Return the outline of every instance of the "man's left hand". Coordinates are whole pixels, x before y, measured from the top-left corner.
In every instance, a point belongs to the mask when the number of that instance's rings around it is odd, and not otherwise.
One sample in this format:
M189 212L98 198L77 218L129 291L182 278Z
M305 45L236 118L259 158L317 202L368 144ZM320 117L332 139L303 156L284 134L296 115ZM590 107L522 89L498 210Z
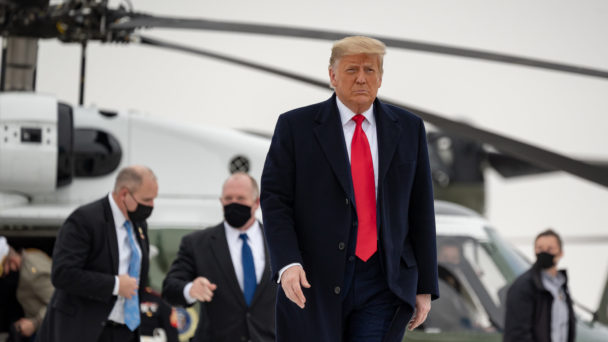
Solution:
M22 336L29 337L35 332L35 327L33 321L29 319L25 318L20 318L15 324L18 330Z
M408 330L413 330L425 321L429 312L431 308L431 294L417 294L416 297L416 307L414 313L414 315L410 321L408 325Z

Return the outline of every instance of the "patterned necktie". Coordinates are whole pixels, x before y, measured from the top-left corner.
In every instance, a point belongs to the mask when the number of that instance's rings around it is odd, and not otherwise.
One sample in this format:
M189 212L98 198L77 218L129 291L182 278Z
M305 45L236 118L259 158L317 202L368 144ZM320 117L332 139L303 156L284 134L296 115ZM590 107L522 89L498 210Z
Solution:
M356 126L351 143L351 171L355 197L356 209L358 220L358 225L355 255L365 262L377 251L376 199L374 171L370 147L368 140L362 128L362 123L365 118L362 114L357 114L352 119L356 122Z
M128 272L129 276L139 280L140 272L140 256L136 244L131 223L127 220L124 224L127 231L129 244L131 251ZM137 291L130 299L125 299L124 313L125 315L125 323L130 330L133 331L140 325L140 315L138 295Z
M248 237L246 233L239 234L239 238L243 240L242 251L243 281L243 287L244 297L246 302L249 307L254 295L257 284L256 278L254 261L251 249L247 241Z

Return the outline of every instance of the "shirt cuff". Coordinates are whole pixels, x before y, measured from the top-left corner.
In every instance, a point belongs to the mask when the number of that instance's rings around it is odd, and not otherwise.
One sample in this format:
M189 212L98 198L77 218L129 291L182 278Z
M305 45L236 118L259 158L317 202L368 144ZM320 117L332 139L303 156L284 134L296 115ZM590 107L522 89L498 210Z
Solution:
M299 263L292 263L283 267L279 272L278 276L277 283L280 283L281 278L283 273L289 268L293 266L301 266L301 264Z
M115 276L115 282L112 294L115 296L118 296L119 292L119 280L118 276Z
M185 299L188 304L194 304L196 301L196 299L192 298L189 294L190 290L193 285L193 282L189 282L189 283L185 285L183 291L183 295Z

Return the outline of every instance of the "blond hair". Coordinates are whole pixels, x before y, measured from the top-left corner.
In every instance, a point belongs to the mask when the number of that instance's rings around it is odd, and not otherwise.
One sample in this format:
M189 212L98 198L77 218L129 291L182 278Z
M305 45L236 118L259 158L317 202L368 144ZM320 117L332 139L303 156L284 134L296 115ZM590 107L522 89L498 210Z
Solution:
M386 52L386 47L384 43L376 39L363 36L350 36L335 42L332 48L332 51L329 62L329 69L334 68L337 63L342 57L350 55L362 54L377 55L378 57L378 65L381 76L383 72L383 57Z

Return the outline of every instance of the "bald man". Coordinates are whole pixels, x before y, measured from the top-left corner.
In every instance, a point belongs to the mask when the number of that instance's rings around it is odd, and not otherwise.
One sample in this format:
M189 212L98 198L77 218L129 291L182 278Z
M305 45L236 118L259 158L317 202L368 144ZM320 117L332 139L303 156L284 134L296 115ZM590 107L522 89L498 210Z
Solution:
M197 301L201 302L200 311L201 318L193 341L231 342L236 341L269 342L275 340L274 306L277 284L271 281L268 255L263 236L262 225L255 219L255 213L259 206L259 192L257 184L252 177L244 173L235 173L224 182L220 201L224 209L224 221L216 226L187 235L182 240L177 258L173 263L164 281L162 295L170 304L183 306L192 305Z
M151 214L158 191L156 176L149 168L142 166L131 166L123 169L118 173L113 191L105 197L76 209L66 220L58 233L53 252L52 282L56 289L39 332L37 341L110 341L114 342L139 341L140 308L139 297L145 286L140 281L147 278L149 245L146 220Z

